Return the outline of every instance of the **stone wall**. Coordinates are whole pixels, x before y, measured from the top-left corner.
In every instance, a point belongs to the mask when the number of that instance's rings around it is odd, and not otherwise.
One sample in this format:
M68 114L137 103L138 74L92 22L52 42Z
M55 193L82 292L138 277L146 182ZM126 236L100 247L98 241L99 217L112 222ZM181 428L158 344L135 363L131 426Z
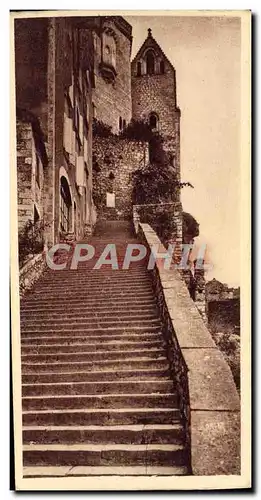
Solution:
M132 73L132 85L131 89L132 93L132 115L134 119L147 119L151 112L155 112L159 118L159 132L164 136L173 136L175 132L178 132L180 113L175 104L174 77L173 70L170 69L170 71L163 75L144 75L139 77Z
M55 43L55 64L51 71L53 78L54 93L53 97L55 114L54 119L54 163L55 175L54 226L55 238L58 242L61 237L60 212L60 196L61 176L65 177L68 183L71 197L70 220L70 231L77 240L83 238L86 232L90 231L94 221L94 209L92 199L92 82L91 53L93 49L89 32L81 26L78 30L77 21L65 18L55 20L52 37Z
M145 165L148 159L148 144L135 141L130 141L114 136L107 138L93 137L93 165L94 170L93 177L93 195L96 206L98 210L98 218L132 219L132 199L133 187L132 176L133 172ZM106 207L106 193L115 193L115 207Z
M100 18L100 27L94 31L95 63L95 88L93 92L93 100L96 118L111 126L113 133L119 133L119 124L120 116L127 124L130 120L132 111L131 106L131 71L130 66L131 44L131 26L128 24L128 30L122 31L118 16L110 16L112 17ZM106 81L102 73L103 56L104 44L107 43L103 38L105 30L112 33L115 40L116 48L116 62L115 67L116 73L114 81Z
M167 353L171 371L178 390L181 413L185 422L187 451L190 460L192 475L219 475L240 474L240 403L231 372L221 353L215 344L188 292L187 288L178 270L163 270L157 264L151 273L158 305L163 325L163 332L167 345ZM161 243L153 229L147 224L138 223L134 221L140 240L145 243L150 251L154 244Z
M19 276L19 282L20 298L33 287L34 283L38 280L45 270L46 268L45 252L41 253L43 254L39 254L30 259L20 271Z
M176 77L174 69L166 57L164 58L165 64L165 70L164 74L155 74L151 75L147 74L137 75L137 63L142 60L142 54L138 53L131 66L132 117L136 120L149 120L150 113L155 113L158 118L157 129L164 139L163 149L171 154L173 158L173 165L176 170L178 179L180 182L180 111L176 103ZM147 43L151 43L153 48L154 43L154 39L149 37L145 42L145 49ZM158 58L164 57L159 48ZM157 45L155 49L157 52Z
M60 206L61 172L63 172L69 185L71 200L71 230L77 239L82 238L90 229L95 219L95 211L92 200L92 99L93 69L92 65L93 51L92 38L89 29L85 29L77 18L50 18L46 19L29 19L17 20L15 25L16 63L16 76L17 104L24 110L29 111L39 120L45 144L47 161L45 166L43 187L37 188L33 182L29 185L30 168L33 177L33 168L24 167L24 182L27 182L25 196L28 200L34 197L41 208L46 223L45 240L48 247L59 241L61 228L60 219L61 213ZM64 147L68 144L68 121L71 121L71 152ZM18 182L18 195L22 201L20 189L22 182ZM22 215L30 217L29 208ZM69 116L64 117L69 108ZM20 158L18 167L22 166ZM67 98L67 109L65 102Z
M35 137L32 122L17 120L17 179L18 201L18 229L22 228L28 220L35 222L43 219L43 196L44 174L43 158L39 150L39 144Z

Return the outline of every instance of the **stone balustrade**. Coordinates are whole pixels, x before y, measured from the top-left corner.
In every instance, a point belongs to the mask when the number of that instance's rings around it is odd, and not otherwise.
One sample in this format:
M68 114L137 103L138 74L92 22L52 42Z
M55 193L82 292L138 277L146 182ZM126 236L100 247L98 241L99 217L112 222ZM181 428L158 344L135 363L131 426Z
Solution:
M178 390L180 407L185 424L187 452L191 465L191 472L195 475L217 475L240 474L240 402L230 369L228 365L213 340L195 304L191 298L185 283L177 269L166 270L156 262L154 269L151 273L158 305L163 325L163 334L166 341L170 368ZM158 237L150 225L139 221L138 211L134 206L134 226L140 240L151 250L154 244L162 245Z

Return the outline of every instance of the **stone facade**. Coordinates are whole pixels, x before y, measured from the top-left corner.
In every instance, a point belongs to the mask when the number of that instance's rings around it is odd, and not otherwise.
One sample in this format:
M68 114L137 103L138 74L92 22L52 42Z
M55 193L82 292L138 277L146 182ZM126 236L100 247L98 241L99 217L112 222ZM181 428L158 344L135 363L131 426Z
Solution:
M35 222L43 218L43 197L44 169L46 166L46 156L44 144L40 137L37 134L37 130L35 120L32 115L28 114L20 114L17 123L17 177L18 199L18 230L22 229L25 224L28 220Z
M39 123L47 155L47 164L45 165L41 188L41 193L32 190L31 197L41 198L40 218L44 218L46 226L45 231L45 240L48 246L59 241L67 233L73 234L76 239L82 238L95 221L95 208L92 201L92 88L94 83L93 68L93 42L90 30L83 27L75 18L52 18L44 20L32 19L17 19L15 25L16 61L16 97L18 108L31 113ZM18 168L21 172L21 151L23 147L18 131L17 145L18 153ZM28 209L23 215L23 220L31 218L31 214ZM21 182L18 182L18 198L23 199L20 192Z
M134 171L142 167L147 163L148 157L148 147L147 143L131 141L115 136L107 138L95 137L93 141L93 167L94 171L93 178L93 194L100 218L119 219L132 219L132 198L133 186L132 175ZM111 194L116 197L114 206L108 207L107 193Z
M94 117L112 127L112 133L118 133L124 125L130 121L132 113L131 94L131 71L130 62L132 39L132 27L120 16L99 16L99 17L84 18L84 25L89 27L93 35L94 51L94 73L95 85L93 91L93 107Z
M163 149L170 152L179 180L180 176L179 155L179 121L180 113L176 103L175 71L150 33L131 65L130 61L132 38L132 28L122 17L118 16L33 19L17 19L15 26L16 60L16 95L19 108L31 112L39 121L47 156L41 198L42 207L40 217L44 217L46 223L45 240L48 246L66 237L65 232L79 239L89 232L96 219L96 212L92 196L92 156L97 167L95 174L94 187L96 203L103 207L103 217L132 218L132 173L149 162L148 144L120 139L119 134L132 118L150 119L150 114L154 113L157 122L155 126L164 137ZM114 135L107 139L92 138L92 123L94 117L110 126ZM153 74L146 74L146 58L149 49L153 54L155 66ZM141 74L137 75L137 63L141 64Z

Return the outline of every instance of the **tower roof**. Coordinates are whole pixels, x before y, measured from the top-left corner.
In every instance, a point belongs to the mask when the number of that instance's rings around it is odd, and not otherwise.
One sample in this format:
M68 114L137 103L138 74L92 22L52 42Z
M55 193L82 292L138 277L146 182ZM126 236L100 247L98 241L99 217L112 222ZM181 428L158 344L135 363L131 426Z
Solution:
M160 46L152 35L152 31L151 28L148 28L148 33L147 37L138 51L135 57L133 58L132 63L133 63L138 59L140 58L143 52L150 48L151 48L158 52L161 56L165 58L171 66L174 69L173 65L165 54L161 47Z

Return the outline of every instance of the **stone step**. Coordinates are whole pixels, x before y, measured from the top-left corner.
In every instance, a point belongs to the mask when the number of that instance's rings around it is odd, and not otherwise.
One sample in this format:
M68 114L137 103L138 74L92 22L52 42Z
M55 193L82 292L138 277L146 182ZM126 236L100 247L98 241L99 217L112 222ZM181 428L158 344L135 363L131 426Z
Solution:
M55 409L62 409L66 408L70 409L95 408L105 408L109 409L114 408L135 408L139 407L148 408L154 408L158 406L162 408L166 407L177 406L177 397L174 393L148 394L139 394L132 393L128 394L112 394L90 395L60 395L30 396L22 398L22 406L24 410Z
M150 275L146 269L142 271L135 272L129 272L127 269L126 272L113 270L109 274L100 273L99 269L98 271L91 273L91 271L84 273L84 275L78 273L77 270L72 270L68 272L68 275L65 280L63 276L58 272L54 271L49 275L44 275L39 279L38 284L42 286L50 286L66 282L66 284L75 285L85 285L86 283L95 285L97 282L106 284L131 283L129 284L137 283L141 283L152 284Z
M109 320L101 318L102 319L96 319L89 321L88 319L81 321L70 322L69 324L71 332L80 330L84 330L89 331L91 327L93 330L106 329L121 328L123 331L127 328L145 327L148 331L152 327L161 327L161 323L158 318L142 319L137 319L125 321L117 320ZM41 322L36 324L33 322L25 321L21 323L21 328L22 332L33 331L39 331L44 332L49 330L53 330L57 332L61 332L68 329L68 322L61 320L49 320L51 321Z
M77 269L48 270L43 274L41 279L46 281L56 279L67 280L72 276L75 278L83 279L84 278L108 277L115 276L124 277L137 276L135 277L143 276L147 277L151 275L149 271L144 265L138 265L137 262L135 267L133 262L131 263L129 269L111 269L111 267L102 267L99 269L93 269L92 264L87 266L88 262L87 260L84 267L82 263L79 263Z
M153 299L154 297L152 290L137 290L134 288L131 290L124 290L120 287L118 290L114 290L108 291L99 288L95 291L91 290L84 292L82 290L73 292L69 292L65 290L56 293L47 291L43 293L42 291L36 292L35 290L30 296L30 302L36 303L48 301L52 300L56 303L71 303L71 301L80 303L85 300L91 299L99 302L103 302L104 300L111 299L115 302L121 299L129 300L129 298L135 298L136 300L143 299ZM29 301L29 295L26 300Z
M168 369L168 364L165 355L156 359L152 359L145 356L141 358L134 357L117 360L109 360L105 359L98 361L83 361L67 362L69 361L47 363L46 361L36 363L22 361L22 374L39 373L61 372L79 371L106 371L109 369L114 369L115 371L128 369L137 370L147 368L149 367L153 369Z
M72 295L66 295L63 297L57 295L46 295L32 296L26 301L26 305L41 307L44 307L51 303L55 306L62 306L68 310L70 308L74 305L85 307L92 305L103 305L106 303L107 306L113 303L122 304L123 302L126 306L129 302L130 308L132 304L150 304L155 303L155 299L152 293L134 293L129 295L125 293L112 294L106 294L98 294ZM22 310L24 307L24 302L22 305Z
M134 326L122 327L122 326L110 328L111 327L103 328L95 328L73 329L73 336L79 336L98 335L105 336L117 334L135 334L142 333L160 333L161 329L159 326ZM51 329L44 331L45 335L56 336L54 337L61 336L66 337L64 336L72 337L72 329L61 329L59 328ZM23 329L21 333L23 337L37 337L43 333L41 328L39 328L38 331L36 330Z
M141 299L141 300L134 298L130 300L118 300L116 302L110 299L105 301L98 301L95 299L86 299L80 302L76 301L70 303L70 312L79 311L108 311L117 311L133 309L141 309L145 307L152 307L156 308L156 302L154 297L147 299ZM45 311L43 312L52 311L64 311L64 304L62 301L60 304L54 303L50 304L50 301L46 301L40 304L28 301L22 303L21 312L38 312Z
M84 444L79 444L67 445L59 444L31 444L23 446L23 462L24 466L33 465L50 465L55 466L59 465L66 466L97 465L101 466L106 465L121 465L125 464L130 465L146 464L153 465L167 465L171 464L180 465L185 465L185 460L184 449L182 445L170 444L145 444L140 445L132 444L127 446L123 444Z
M101 381L96 381L94 384L93 381L67 382L59 382L55 381L44 384L43 383L23 384L22 387L22 395L25 397L31 396L60 395L76 395L125 394L151 394L170 393L173 389L173 381L164 379L155 381L147 380L139 381L135 380Z
M95 361L104 360L114 360L118 361L124 359L134 358L135 359L144 357L152 359L156 359L160 357L165 355L165 350L156 348L147 349L127 350L123 351L119 350L113 351L89 351L77 353L64 353L58 352L50 354L21 354L22 362L32 363L47 362L59 362L59 361L71 363L72 362L82 362L91 360Z
M58 372L26 374L22 375L22 383L25 384L43 383L56 382L64 382L93 381L115 381L128 379L131 380L142 380L144 379L152 381L157 380L170 379L170 370L146 368L148 369L132 370L125 370L89 371L85 372L79 371L56 373Z
M75 277L73 273L72 276L65 280L61 277L55 278L53 277L47 280L39 280L38 284L41 289L53 287L59 288L65 281L67 287L76 287L97 286L98 283L102 286L116 286L120 284L127 285L141 284L152 287L152 283L150 278L146 273L134 277L132 276L117 276L115 277L111 276L105 277L99 276L91 278L87 276L83 279Z
M106 426L52 426L48 427L44 426L23 426L23 443L27 444L31 443L36 444L74 444L79 443L92 444L97 444L101 443L106 444L148 444L152 443L169 444L182 444L184 436L183 427L179 423L174 424L162 424L128 425Z
M51 285L49 286L45 286L41 285L39 288L34 290L34 295L54 294L58 293L60 297L66 296L70 294L78 294L80 289L80 293L85 295L100 292L104 294L111 293L125 293L128 295L135 292L144 293L152 292L152 285L149 283L143 283L142 281L139 283L121 283L117 282L116 284L108 282L107 284L102 282L97 281L96 284L91 284L87 282L80 287L78 284L71 284L65 283L63 281L55 286Z
M77 335L69 336L46 336L40 333L39 336L32 337L22 334L21 339L21 346L32 346L43 345L47 346L56 345L72 345L86 343L99 343L101 347L105 345L117 344L119 341L125 344L134 343L140 341L141 343L146 342L157 342L164 341L162 333L148 333L128 334L122 333L124 334L108 335L102 335L75 336Z
M180 412L178 408L152 408L144 408L134 407L136 408L98 409L65 409L56 410L58 409L44 410L40 409L33 411L24 411L22 415L23 425L32 425L55 426L64 425L68 426L73 425L100 425L104 426L117 425L130 425L163 424L172 424L180 422Z
M71 345L65 344L60 344L44 345L46 344L30 345L24 346L22 342L22 354L42 354L46 353L55 354L56 352L61 353L71 353L93 351L99 350L113 351L118 350L145 349L148 347L151 348L163 348L163 339L159 341L135 342L125 342L127 341L109 343L105 343L101 344L98 340L96 343L91 343L87 341L83 343L75 343Z
M159 466L142 465L138 466L86 466L76 467L64 466L53 466L23 467L23 477L28 478L39 478L72 477L106 476L184 476L189 474L187 467L185 465L181 466Z
M31 318L37 323L48 320L60 319L61 317L65 320L69 321L71 320L78 319L82 320L84 319L117 318L123 319L137 317L145 319L159 317L156 309L154 305L154 307L148 307L143 309L138 307L135 309L129 309L123 310L119 308L116 310L110 310L109 308L106 310L95 310L95 307L92 311L84 310L81 308L73 312L65 312L65 314L61 308L61 312L55 312L48 310L35 310L34 312L30 311L21 311L20 317L22 321L27 320L27 318Z

